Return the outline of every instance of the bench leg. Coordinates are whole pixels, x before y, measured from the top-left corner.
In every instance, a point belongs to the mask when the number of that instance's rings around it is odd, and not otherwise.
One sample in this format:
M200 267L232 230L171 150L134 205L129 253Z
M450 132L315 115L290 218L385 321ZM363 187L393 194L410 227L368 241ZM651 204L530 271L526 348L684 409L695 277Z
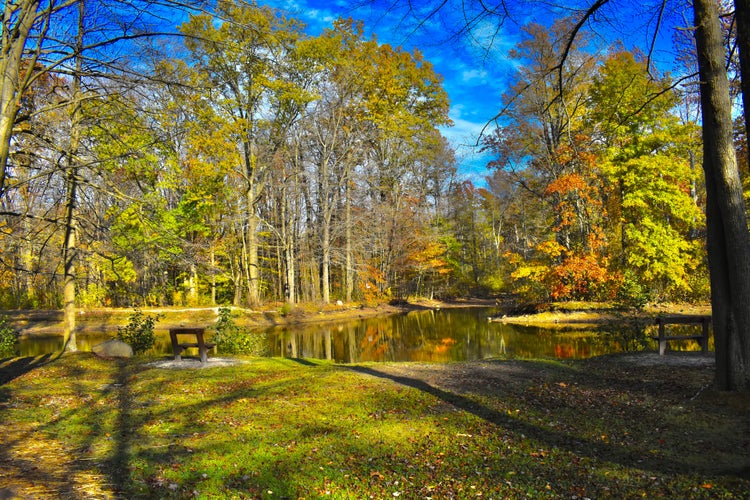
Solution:
M207 361L207 349L205 345L204 345L200 347L199 346L199 351L200 355L201 363L206 363Z
M700 346L703 354L708 354L709 328L709 321L705 319L702 322L702 337L699 341Z
M659 355L661 356L665 355L667 344L666 336L665 327L664 323L660 321L659 324L659 337L658 341L659 345Z

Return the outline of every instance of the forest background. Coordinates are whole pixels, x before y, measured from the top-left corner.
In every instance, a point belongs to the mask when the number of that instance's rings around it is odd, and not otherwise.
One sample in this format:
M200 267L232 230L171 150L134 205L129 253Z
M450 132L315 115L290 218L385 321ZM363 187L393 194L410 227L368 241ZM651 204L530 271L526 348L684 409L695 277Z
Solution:
M612 300L637 307L648 301L703 301L709 298L697 76L676 78L657 70L646 51L627 50L620 44L602 47L585 30L569 43L579 18L563 16L523 27L521 40L508 54L517 69L498 107L498 118L479 140L492 159L485 184L479 187L458 175L454 150L439 129L450 124L448 98L439 75L421 53L381 43L356 20L339 19L317 36L307 35L301 22L283 11L254 4L221 1L210 9L166 3L91 0L64 2L9 2L4 9L4 54L12 47L12 28L23 28L24 5L35 4L18 75L27 82L19 96L0 186L1 308L36 308L231 304L254 307L266 302L376 301L421 296L493 295L510 291L527 300ZM675 51L683 75L695 75L692 34L675 31ZM178 8L189 18L176 29L164 26ZM738 120L737 153L746 159L746 144ZM726 21L726 41L733 43L733 23Z

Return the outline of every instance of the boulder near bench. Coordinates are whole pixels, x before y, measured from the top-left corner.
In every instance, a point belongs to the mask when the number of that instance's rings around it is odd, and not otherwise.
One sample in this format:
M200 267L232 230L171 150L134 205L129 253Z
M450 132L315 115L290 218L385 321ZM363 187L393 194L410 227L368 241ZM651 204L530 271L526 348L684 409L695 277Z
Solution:
M201 363L207 363L207 350L215 347L215 343L208 343L204 341L205 328L197 327L187 328L183 327L177 328L170 328L169 332L175 360L179 361L183 350L190 348L198 348ZM180 342L178 336L190 336L194 338L195 342Z

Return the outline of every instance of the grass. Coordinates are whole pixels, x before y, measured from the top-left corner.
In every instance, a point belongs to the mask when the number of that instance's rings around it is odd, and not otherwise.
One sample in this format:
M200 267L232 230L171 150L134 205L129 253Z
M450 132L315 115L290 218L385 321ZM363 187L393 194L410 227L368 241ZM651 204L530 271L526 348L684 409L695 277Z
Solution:
M346 365L306 360L250 359L232 366L181 370L156 368L145 360L110 361L83 354L4 360L0 366L0 493L32 498L189 498L398 498L561 498L590 497L743 498L749 492L750 402L747 396L714 392L709 386L713 372L704 366L635 366L617 357L563 363L546 361L492 361L438 365L405 363Z

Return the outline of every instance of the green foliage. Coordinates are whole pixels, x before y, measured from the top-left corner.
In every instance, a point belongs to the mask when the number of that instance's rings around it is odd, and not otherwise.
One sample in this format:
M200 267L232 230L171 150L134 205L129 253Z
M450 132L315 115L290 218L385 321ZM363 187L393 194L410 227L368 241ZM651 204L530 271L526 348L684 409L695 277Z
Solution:
M105 305L108 291L106 286L101 285L97 283L89 283L85 289L79 292L77 299L77 303L82 307L92 307Z
M122 341L128 344L132 347L134 354L140 354L144 353L153 347L156 339L154 332L154 325L160 319L160 315L153 316L143 314L139 309L135 309L135 311L129 318L128 324L123 327L118 327L117 338Z
M641 309L649 302L650 298L648 289L642 285L633 272L627 271L624 276L617 291L615 302L618 307Z
M279 312L283 318L289 315L293 310L293 305L288 303L285 303L280 307Z
M236 324L230 308L222 306L219 310L219 315L216 326L216 331L213 337L213 341L216 345L219 352L223 354L247 354L257 356L263 356L267 354L266 335L260 332L249 332L245 329L241 328Z
M502 291L506 285L504 277L501 273L497 272L493 274L488 274L483 277L480 281L480 285L487 289L491 293L497 293Z
M0 357L13 356L17 353L18 334L14 328L9 324L7 318L3 316L0 316Z

